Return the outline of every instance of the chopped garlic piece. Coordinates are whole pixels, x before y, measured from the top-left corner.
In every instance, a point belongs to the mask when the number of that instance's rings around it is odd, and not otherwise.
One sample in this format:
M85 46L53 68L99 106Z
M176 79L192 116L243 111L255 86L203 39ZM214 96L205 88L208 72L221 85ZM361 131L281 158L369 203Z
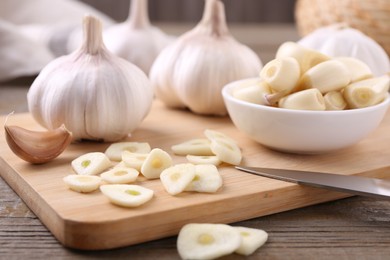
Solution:
M184 191L189 191L204 192L213 193L217 191L222 185L223 183L222 178L216 166L212 165L196 165L195 168L195 175L192 181L187 186Z
M103 180L109 183L114 184L124 184L134 182L137 178L139 174L139 173L136 169L125 167L117 167L105 172L100 175L102 179Z
M204 132L204 135L211 141L215 140L216 139L225 139L229 142L231 142L237 144L237 141L225 134L219 131L208 129L207 128Z
M185 190L185 189L191 182L195 176L195 165L187 163L185 164L178 164L168 168L163 171L160 176L160 179L165 189L169 194L174 195L178 194Z
M218 158L218 157L214 155L212 156L201 156L191 155L187 155L186 157L189 162L195 164L211 164L217 166L220 164L221 164L221 162Z
M246 256L250 255L256 250L260 247L266 242L268 238L268 234L264 230L251 228L244 227L240 227L236 226L235 229L238 230L241 236L241 242L240 247L234 252Z
M151 200L154 194L153 190L142 187L138 185L120 184L108 184L100 186L100 189L105 196L110 200L110 202L116 205L126 207L136 207L141 205Z
M122 160L122 152L124 151L128 151L134 153L148 153L152 150L149 144L145 142L119 142L117 143L113 143L106 149L105 153L110 159L114 161L118 161Z
M173 145L171 148L173 152L177 155L213 155L213 154L210 148L210 141L207 139L193 139L176 145Z
M141 173L148 179L155 179L160 177L161 172L172 165L173 163L171 156L168 153L161 149L157 148L155 148L150 152L142 165L141 169Z
M148 155L148 153L135 153L127 151L123 151L122 156L122 160L127 167L129 167L139 170L137 171L141 171L141 168L144 162Z
M218 138L220 139L216 139L212 140L211 145L211 149L215 154L218 158L221 161L229 164L236 165L240 164L242 157L241 151L237 144L226 139Z
M241 237L238 231L233 227L223 224L188 224L183 226L179 233L177 240L177 249L182 259L214 259L232 253L239 248L241 241Z
M102 173L104 171L112 166L112 164L108 157L103 153L99 152L93 152L82 155L71 162L72 167L77 174L84 175L94 175Z
M84 175L80 175L74 174L76 175L69 175L63 178L63 180L71 190L83 193L86 193L94 191L98 189L100 185L101 181L101 178L97 176Z

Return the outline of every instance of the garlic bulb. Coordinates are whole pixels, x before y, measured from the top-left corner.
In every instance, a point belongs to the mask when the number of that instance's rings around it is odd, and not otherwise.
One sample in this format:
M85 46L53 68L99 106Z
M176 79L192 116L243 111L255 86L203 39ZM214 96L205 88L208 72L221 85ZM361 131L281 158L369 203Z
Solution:
M241 44L230 35L225 19L224 4L218 0L206 0L205 8L202 19L196 27L181 36L177 40L162 51L151 68L150 76L157 98L161 99L169 107L187 107L195 113L213 115L223 115L227 113L221 93L223 86L232 81L257 76L262 66L260 59L250 48Z
M126 136L137 127L149 111L153 97L153 92L148 78L141 70L131 63L112 54L105 48L102 38L102 26L99 19L87 15L84 19L84 43L79 49L69 55L57 58L45 67L33 83L28 93L28 103L29 109L35 119L49 130L64 124L72 132L75 139L85 139L109 141L116 141Z
M308 48L314 49L324 54L335 57L340 56L345 56L357 58L367 64L375 76L381 76L390 71L390 61L388 56L382 47L372 39L358 30L346 26L342 24L336 24L334 25L320 28L301 39L298 43Z
M123 58L128 60L142 69L145 73L149 73L150 68L160 51L173 41L175 38L167 35L157 27L151 25L148 15L148 0L132 0L128 19L124 22L110 27L104 31L104 40L107 48L115 54Z

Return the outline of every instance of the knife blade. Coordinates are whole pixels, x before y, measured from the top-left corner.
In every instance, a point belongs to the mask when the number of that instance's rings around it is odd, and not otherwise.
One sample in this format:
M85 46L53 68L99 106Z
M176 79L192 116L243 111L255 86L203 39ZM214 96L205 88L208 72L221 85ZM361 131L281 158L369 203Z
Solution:
M235 168L242 171L261 176L280 180L319 188L323 188L336 191L348 193L355 195L369 196L369 197L390 199L390 181L381 179L357 176L349 175L343 175L328 173L296 170L253 167L237 166Z

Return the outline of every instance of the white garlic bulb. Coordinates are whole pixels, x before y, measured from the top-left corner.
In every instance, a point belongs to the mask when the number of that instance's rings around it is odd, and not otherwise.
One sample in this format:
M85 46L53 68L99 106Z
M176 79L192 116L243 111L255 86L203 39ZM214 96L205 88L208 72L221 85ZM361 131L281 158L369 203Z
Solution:
M137 127L147 114L150 108L153 97L153 91L146 75L137 67L129 62L110 53L104 45L102 38L102 24L97 18L87 15L84 19L84 41L81 47L70 55L59 57L47 65L41 72L33 83L28 93L28 106L31 113L38 122L49 129L53 129L63 124L71 131L75 139L84 139L110 141L116 141L126 136Z
M334 24L334 25L323 27L316 30L303 38L297 42L306 47L319 51L324 54L334 57L343 56L356 58L367 64L375 76L381 76L390 71L390 60L384 49L376 42L374 40L358 30L349 27L343 24Z
M132 0L128 19L125 22L114 25L105 30L103 35L106 46L110 51L119 56L128 60L142 69L145 73L149 73L150 68L160 51L173 41L175 38L167 35L157 27L151 25L148 14L148 0Z
M211 115L226 115L227 112L222 98L221 89L228 83L240 79L258 76L262 64L258 56L251 49L235 40L230 34L226 22L223 2L216 0L206 0L205 8L202 19L197 26L180 37L160 53L153 65L149 75L157 97L170 107L187 107L195 113Z

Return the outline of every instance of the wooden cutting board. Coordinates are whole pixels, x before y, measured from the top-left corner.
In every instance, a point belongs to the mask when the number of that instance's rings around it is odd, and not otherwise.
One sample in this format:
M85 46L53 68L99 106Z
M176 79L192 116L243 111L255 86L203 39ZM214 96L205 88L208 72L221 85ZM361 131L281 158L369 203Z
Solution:
M70 163L73 159L85 153L95 151L105 151L109 144L89 142L73 144L55 160L43 165L31 165L21 160L12 153L5 142L4 131L0 132L0 174L64 246L87 250L116 248L175 235L185 223L204 222L230 223L302 207L349 196L345 194L312 188L256 176L239 171L229 166L221 166L220 170L224 183L223 189L214 194L206 194L186 192L176 196L172 196L165 192L159 180L147 180L141 177L136 184L155 190L155 196L151 201L140 207L131 209L119 207L112 204L98 191L88 194L82 194L69 190L62 181L63 176L73 173ZM194 138L203 138L203 132L206 128L218 130L236 139L242 148L244 165L321 171L349 175L357 174L382 178L389 176L390 162L390 112L379 128L359 143L349 148L323 155L296 155L277 152L265 148L248 138L237 130L228 118L198 116L186 111L169 110L156 100L149 115L128 140L132 141L149 142L152 147L159 147L171 153L175 163L185 162L185 157L173 156L170 146ZM12 115L8 120L8 125L17 125L33 130L42 130L28 113ZM5 121L2 116L0 123Z

